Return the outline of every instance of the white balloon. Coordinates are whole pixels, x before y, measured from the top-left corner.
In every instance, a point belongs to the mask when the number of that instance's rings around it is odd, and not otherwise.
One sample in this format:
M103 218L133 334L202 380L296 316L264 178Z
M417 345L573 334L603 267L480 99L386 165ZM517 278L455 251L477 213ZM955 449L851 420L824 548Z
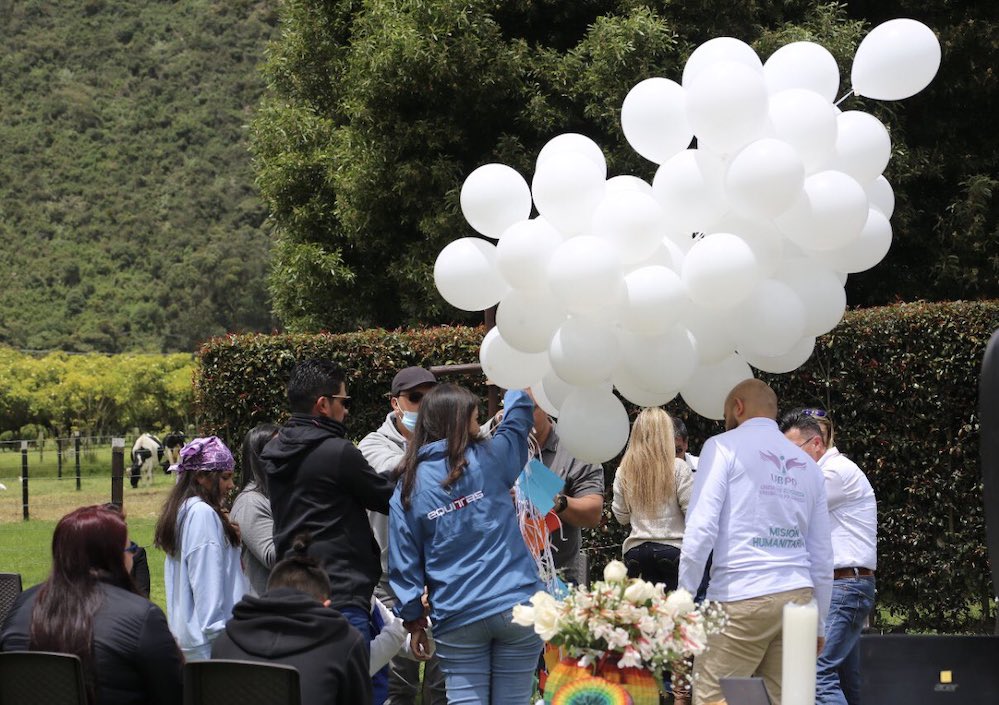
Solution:
M651 337L635 335L624 331L620 332L620 342L622 355L622 363L617 370L626 369L630 375L645 391L655 394L675 394L689 379L698 363L697 355L692 338L682 326L674 326L662 335Z
M508 389L524 389L549 372L550 368L547 353L531 354L518 351L511 347L501 336L498 329L494 328L487 332L480 347L480 362L486 378L498 386Z
M768 96L762 75L743 64L730 61L723 61L707 67L695 77L687 88L687 111L688 119L700 146L705 146L720 154L729 154L763 135L767 127L768 105Z
M893 190L887 179L883 175L867 184L864 187L872 208L879 210L885 217L890 219L893 214L895 206L895 198Z
M635 191L626 191L606 195L594 211L591 231L594 235L608 240L617 246L623 264L628 265L638 263L648 258L659 246L666 235L665 216L662 208L652 195Z
M715 364L723 360L734 352L735 345L726 317L715 311L692 305L688 309L687 315L683 323L687 328L692 340L700 364Z
M787 209L799 196L804 184L805 170L802 162L792 145L777 139L765 138L751 143L738 152L729 163L725 178L726 193L733 208L742 215L757 219L770 219Z
M575 387L559 377L554 371L550 371L542 378L541 383L547 397L555 407L556 409L560 410L565 400Z
M702 365L696 369L689 382L681 389L680 394L688 406L694 411L703 417L719 420L724 419L724 402L728 395L736 385L745 380L753 378L753 374L748 364L739 356L734 353L719 363L712 365Z
M940 65L941 51L939 42L933 31L923 23L910 19L894 19L877 26L861 41L854 58L851 74L853 89L857 95L883 100L900 100L916 94L928 85L935 75Z
M552 154L539 163L532 182L532 193L538 210L554 227L571 236L585 231L589 226L593 211L602 198L605 190L605 173L588 157L578 152L565 151Z
M845 273L858 273L872 268L883 260L890 249L893 240L892 227L886 216L875 208L870 208L867 220L859 238L843 248L817 254L817 258L835 271Z
M439 292L448 303L462 310L471 311L484 310L496 304L510 289L496 268L496 247L480 238L466 237L450 242L439 254L434 265L434 281Z
M782 262L786 240L770 220L760 220L744 217L734 213L727 213L716 226L718 232L725 232L737 235L744 240L752 250L759 268L761 277L768 277L776 271Z
M728 318L737 349L742 354L748 353L757 356L772 357L787 354L803 336L806 322L806 311L800 297L783 281L767 279L760 283L749 297L733 311Z
M837 109L827 100L817 93L803 89L789 89L771 95L768 114L775 136L791 145L798 153L808 174L824 167L834 157L837 134Z
M609 295L619 289L623 291L623 278L618 252L612 244L601 238L583 235L569 239L556 250L548 264L548 279L552 291L571 312L579 314L591 313L607 307Z
M678 274L680 273L685 254L681 249L671 238L667 236L662 241L659 246L647 260L632 267L629 273L646 266L660 266L665 267Z
M790 372L801 366L811 357L816 341L815 337L810 337L801 338L786 354L770 357L756 356L739 350L740 355L753 367L764 372L775 374L781 374Z
M838 92L840 79L838 66L834 57L825 47L813 42L800 41L784 45L772 54L763 66L763 74L768 90L772 94L789 89L805 89L816 92L828 102L834 101Z
M652 185L653 194L664 210L676 230L688 233L704 230L724 214L728 207L723 185L724 165L719 157L703 150L691 149L677 154L657 170Z
M788 258L776 277L790 286L798 295L805 307L806 317L804 336L820 336L832 330L841 320L846 308L846 296L844 288L836 273L814 261L807 258Z
M610 178L606 182L605 194L608 195L625 191L635 191L650 194L652 193L652 188L650 184L641 178L631 175L621 175Z
M508 228L501 236L496 246L496 264L499 272L512 287L528 291L543 292L548 291L547 276L547 265L556 249L564 242L564 237L542 217L521 221Z
M847 111L840 114L837 119L838 131L835 154L830 168L847 173L863 185L879 177L888 165L891 154L891 142L887 129L876 117L861 111Z
M536 162L536 170L551 157L562 154L571 153L582 155L601 171L601 179L606 179L607 168L605 156L597 143L588 137L577 133L564 133L550 140L539 153Z
M683 88L673 80L657 77L644 80L631 89L623 102L621 114L622 129L627 140L636 152L650 161L661 164L691 144L693 133L686 116L686 98Z
M558 424L559 439L572 456L585 463L600 463L611 459L623 449L628 440L629 424L627 412L622 404L612 392L601 388L584 388L573 391L562 406Z
M620 323L626 330L645 335L656 335L664 333L673 326L683 315L689 302L685 288L677 273L666 267L656 265L642 267L625 275L625 284L627 288L627 301L621 313Z
M759 57L751 46L740 40L730 37L718 37L707 41L696 48L686 62L681 79L683 87L688 87L692 81L706 68L722 61L733 61L743 64L755 72L762 73L763 65Z
M543 294L513 290L500 301L496 313L496 327L506 342L513 348L525 353L541 353L547 351L554 333L566 319L567 311L549 294Z
M812 175L806 178L802 194L790 208L775 219L775 224L788 238L807 250L828 250L844 247L858 238L867 218L869 206L866 194L860 184L850 176L839 171L827 170Z
M478 232L493 239L499 238L503 231L511 225L530 216L531 208L531 192L525 179L515 170L505 164L493 163L478 167L465 180L460 191L460 205L464 216L469 224Z
M759 268L752 250L747 243L736 235L728 233L713 233L696 242L684 259L681 276L692 300L705 308L722 309L734 307L748 296L759 280Z
M538 381L530 386L530 390L533 396L536 406L540 407L545 413L554 418L559 417L559 410L547 396L544 390L542 382Z
M578 317L569 317L553 335L548 351L551 367L560 378L573 385L580 386L590 386L608 379L620 360L620 347L616 336L609 326Z
M642 384L626 366L619 366L612 375L613 385L626 400L640 407L652 407L663 406L676 397L677 392L673 391L662 393L652 392L645 389Z

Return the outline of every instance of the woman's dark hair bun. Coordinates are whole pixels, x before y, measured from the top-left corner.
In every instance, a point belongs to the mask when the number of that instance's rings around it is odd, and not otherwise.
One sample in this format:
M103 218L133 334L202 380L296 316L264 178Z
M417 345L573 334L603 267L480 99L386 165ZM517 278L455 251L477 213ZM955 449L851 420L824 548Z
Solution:
M313 540L311 533L305 532L294 536L289 557L294 556L307 556L309 547Z

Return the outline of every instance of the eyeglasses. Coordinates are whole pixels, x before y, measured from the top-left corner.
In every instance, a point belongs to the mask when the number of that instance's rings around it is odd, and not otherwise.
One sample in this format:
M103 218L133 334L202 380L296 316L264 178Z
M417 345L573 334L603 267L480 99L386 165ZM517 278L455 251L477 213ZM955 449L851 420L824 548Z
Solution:
M825 418L829 415L826 411L819 409L812 409L803 409L801 413L807 416L817 418Z
M807 444L813 440L819 437L819 436L815 435L817 436L812 436L808 438L797 444L796 443L797 447L802 448Z
M125 547L124 551L131 554L136 554L140 547L134 541L130 541L130 544L126 547Z
M408 399L411 403L416 404L420 403L422 399L425 395L425 392L415 391L410 392L406 392L402 394Z
M348 395L330 394L326 394L321 396L323 396L329 399L339 399L344 408L349 409L351 405L351 397Z

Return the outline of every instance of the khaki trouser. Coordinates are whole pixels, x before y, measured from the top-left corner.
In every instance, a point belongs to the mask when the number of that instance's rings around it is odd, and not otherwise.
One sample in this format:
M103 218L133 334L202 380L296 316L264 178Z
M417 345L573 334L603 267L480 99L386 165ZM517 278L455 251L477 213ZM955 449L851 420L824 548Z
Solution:
M782 618L784 605L788 603L806 604L813 598L813 590L808 587L744 600L721 603L728 617L728 625L722 633L707 636L707 651L694 659L693 705L705 705L723 700L719 679L729 677L762 677L773 705L780 705L781 696L782 642Z

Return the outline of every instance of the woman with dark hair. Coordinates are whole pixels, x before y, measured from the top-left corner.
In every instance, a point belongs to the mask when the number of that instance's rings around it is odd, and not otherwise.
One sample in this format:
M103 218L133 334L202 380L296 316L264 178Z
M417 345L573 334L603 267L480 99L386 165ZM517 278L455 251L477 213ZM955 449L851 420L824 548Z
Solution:
M230 451L219 438L212 436L193 440L181 449L179 463L170 470L177 473L178 480L167 499L155 530L154 544L167 554L165 562L165 579L167 610L170 627L186 657L190 659L209 659L212 641L223 630L235 604L246 591L246 580L240 567L239 528L232 523L223 507L224 498L233 488L234 460Z
M523 540L510 491L528 459L528 437L533 424L533 402L524 391L509 391L505 397L505 414L491 439L479 439L478 400L470 391L454 384L439 384L423 398L415 429L398 471L401 478L390 504L389 576L391 587L398 600L398 611L416 644L423 641L426 622L422 600L425 587L428 591L438 655L445 675L448 703L527 703L532 693L533 675L543 645L531 627L512 623L512 609L543 588L534 562Z
M275 562L275 551L273 533L273 521L265 475L261 463L260 455L265 445L278 433L279 427L272 423L261 423L246 433L241 448L241 489L233 503L230 517L240 528L241 550L243 569L249 583L249 595L258 596L265 592L270 571Z
M76 510L59 520L52 539L52 572L46 581L20 594L0 636L0 651L48 651L78 655L83 663L89 703L93 705L119 705L148 703L180 705L182 697L182 658L161 610L138 594L130 577L131 557L127 528L120 513L102 506L88 506Z

